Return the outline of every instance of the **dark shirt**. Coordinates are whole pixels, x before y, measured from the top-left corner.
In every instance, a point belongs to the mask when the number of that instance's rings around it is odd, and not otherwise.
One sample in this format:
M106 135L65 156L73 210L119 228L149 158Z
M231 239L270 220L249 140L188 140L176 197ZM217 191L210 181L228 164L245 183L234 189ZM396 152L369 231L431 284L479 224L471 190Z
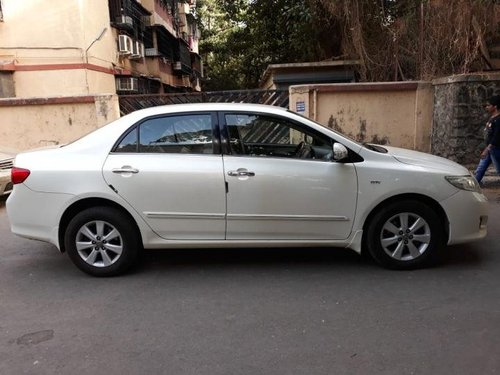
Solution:
M496 147L500 147L500 116L496 116L496 117L490 120L487 126L487 142L488 146L490 144Z

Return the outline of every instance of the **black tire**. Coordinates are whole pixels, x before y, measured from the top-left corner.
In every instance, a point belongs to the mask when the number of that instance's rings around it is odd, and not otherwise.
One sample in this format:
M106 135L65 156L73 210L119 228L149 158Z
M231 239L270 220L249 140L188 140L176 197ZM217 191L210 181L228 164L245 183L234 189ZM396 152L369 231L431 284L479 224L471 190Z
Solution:
M116 208L108 207L92 207L78 213L69 223L65 232L65 248L70 258L79 269L91 275L102 277L113 276L123 273L133 265L142 246L138 231L132 220ZM77 250L77 240L81 244Z
M433 264L437 261L440 249L443 245L443 226L437 213L430 207L424 203L411 200L397 201L389 204L374 215L368 224L364 241L369 253L376 262L387 268L404 270L422 268Z

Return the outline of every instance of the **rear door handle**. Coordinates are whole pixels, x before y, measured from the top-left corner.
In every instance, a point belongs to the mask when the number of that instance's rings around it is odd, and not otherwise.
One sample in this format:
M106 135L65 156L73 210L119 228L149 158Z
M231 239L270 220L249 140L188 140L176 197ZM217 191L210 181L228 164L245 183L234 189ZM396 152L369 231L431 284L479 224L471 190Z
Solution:
M124 173L131 173L135 174L139 173L139 170L130 166L124 166L120 168L116 168L112 169L112 172L115 173L119 174Z
M242 168L239 168L241 169L230 171L229 170L228 175L234 177L251 177L255 176L255 173Z

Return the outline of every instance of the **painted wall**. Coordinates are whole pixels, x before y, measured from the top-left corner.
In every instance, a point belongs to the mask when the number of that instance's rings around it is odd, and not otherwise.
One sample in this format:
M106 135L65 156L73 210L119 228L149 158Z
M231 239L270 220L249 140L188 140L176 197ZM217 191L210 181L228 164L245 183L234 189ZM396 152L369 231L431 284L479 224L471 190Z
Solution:
M118 99L117 95L102 95L96 96L61 97L53 98L13 99L0 99L0 148L20 151L35 148L68 143L88 133L93 130L119 118Z
M341 132L361 142L369 142L413 149L430 152L430 137L432 126L433 102L433 89L431 83L421 82L398 82L396 83L360 83L294 86L290 87L290 109L317 121L326 126Z
M159 77L162 81L162 82L172 86L181 86L185 85L183 78L176 75L173 71L172 66L168 61L164 62L159 58L157 59L146 59L147 70L149 71L152 76ZM190 83L187 84L190 85Z
M0 30L0 61L11 62L14 79L16 97L31 97L65 95L79 95L93 93L114 93L116 89L112 70L117 61L116 44L109 22L108 0L53 0L49 2L41 0L2 0L2 7L4 18ZM84 63L95 66L93 71L85 68ZM106 30L99 41L93 42L104 30Z

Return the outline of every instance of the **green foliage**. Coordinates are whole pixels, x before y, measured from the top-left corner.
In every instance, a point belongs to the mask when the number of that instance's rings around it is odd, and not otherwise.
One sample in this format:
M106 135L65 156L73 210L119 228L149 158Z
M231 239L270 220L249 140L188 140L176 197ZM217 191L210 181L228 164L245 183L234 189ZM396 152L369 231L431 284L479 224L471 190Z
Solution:
M269 64L315 61L341 58L359 60L358 76L363 81L381 81L427 79L457 73L465 73L484 67L479 47L496 31L492 0L455 0L453 7L443 0L198 0L198 13L202 37L200 49L205 65L205 75L204 90L220 90L258 87L261 76Z
M199 0L198 5L202 38L200 48L206 68L205 90L219 90L257 87L261 76L268 64L313 61L327 57L319 43L330 44L336 42L335 36L326 37L319 34L331 31L329 27L320 28L317 21L322 19L308 0Z

